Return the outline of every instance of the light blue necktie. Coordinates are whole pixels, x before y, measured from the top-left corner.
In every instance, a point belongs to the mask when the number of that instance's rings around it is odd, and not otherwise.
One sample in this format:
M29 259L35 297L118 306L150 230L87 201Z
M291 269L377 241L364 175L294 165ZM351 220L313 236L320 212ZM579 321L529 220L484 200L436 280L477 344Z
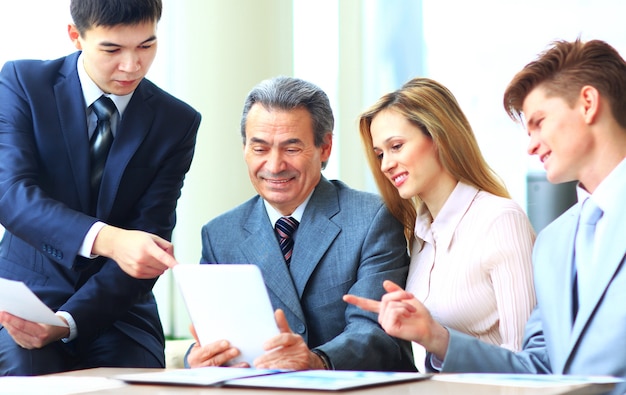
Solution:
M596 224L603 214L602 210L595 204L591 198L587 198L583 203L579 219L575 242L575 259L577 274L578 304L579 306L588 302L591 298L590 296L595 286L594 281L594 275L596 271L594 255Z

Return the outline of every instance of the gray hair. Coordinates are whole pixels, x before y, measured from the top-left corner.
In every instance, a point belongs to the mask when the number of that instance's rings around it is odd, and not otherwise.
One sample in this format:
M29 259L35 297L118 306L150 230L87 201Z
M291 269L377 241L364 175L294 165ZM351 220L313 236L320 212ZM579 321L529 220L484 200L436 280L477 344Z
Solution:
M246 98L242 114L240 128L241 136L245 145L246 137L245 129L249 111L255 103L260 103L266 110L281 110L286 111L298 108L304 108L310 113L313 123L314 141L315 147L320 147L324 142L324 137L328 134L332 134L334 126L334 118L328 97L324 91L314 84L300 79L291 77L280 76L270 79L264 80L252 89ZM327 165L324 161L322 168Z

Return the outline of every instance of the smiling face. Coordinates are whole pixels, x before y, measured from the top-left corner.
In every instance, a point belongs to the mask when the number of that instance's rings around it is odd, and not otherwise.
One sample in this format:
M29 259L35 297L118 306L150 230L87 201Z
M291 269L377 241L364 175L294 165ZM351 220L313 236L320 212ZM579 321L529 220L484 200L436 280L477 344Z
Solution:
M250 179L256 191L282 215L289 215L304 201L317 185L321 178L322 162L329 159L332 143L332 134L328 132L321 147L315 147L312 118L310 114L304 107L290 110L269 110L257 103L252 106L246 118L244 156L248 169Z
M530 137L528 151L529 155L537 155L546 171L547 179L553 183L559 183L578 180L584 183L583 170L588 167L589 155L593 147L593 138L587 127L585 105L580 99L575 102L574 106L570 106L562 97L548 97L544 88L539 86L528 94L523 103L523 111L526 121L526 128Z
M157 45L156 32L157 23L155 22L128 25L102 26L95 26L89 29L81 36L75 25L69 25L68 30L69 35L76 48L82 51L85 70L91 79L106 93L111 93L117 95L124 95L132 93L147 73L155 57Z
M429 195L437 195L438 185L444 174L444 170L439 161L434 143L420 128L410 122L402 115L392 110L387 109L380 112L373 118L370 127L374 151L379 158L381 170L389 180L398 190L399 195L406 200L418 196L425 201L429 201Z

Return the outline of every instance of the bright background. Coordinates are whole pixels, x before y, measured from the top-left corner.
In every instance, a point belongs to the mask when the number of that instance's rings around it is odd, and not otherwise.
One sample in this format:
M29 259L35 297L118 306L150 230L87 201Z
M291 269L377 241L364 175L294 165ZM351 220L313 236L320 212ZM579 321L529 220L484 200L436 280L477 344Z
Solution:
M475 0L219 0L164 0L164 13L159 28L159 54L148 77L163 88L193 105L203 114L195 158L179 202L178 223L173 236L177 258L184 263L197 263L200 258L200 227L210 219L253 195L242 158L238 127L241 107L248 90L262 79L281 74L297 76L315 82L329 94L337 118L333 154L325 175L330 178L341 178L355 188L375 191L362 151L355 122L359 113L382 95L414 76L425 76L439 80L454 93L472 124L480 145L489 163L503 177L515 200L527 207L527 175L540 169L538 163L525 154L527 138L521 128L509 120L501 105L502 94L511 77L554 39L596 38L608 41L622 53L626 53L626 3L618 0ZM65 31L69 21L68 0L0 0L0 63L17 58L56 58L74 51ZM168 272L160 279L155 288L166 334L172 337L188 337L188 317L171 276Z

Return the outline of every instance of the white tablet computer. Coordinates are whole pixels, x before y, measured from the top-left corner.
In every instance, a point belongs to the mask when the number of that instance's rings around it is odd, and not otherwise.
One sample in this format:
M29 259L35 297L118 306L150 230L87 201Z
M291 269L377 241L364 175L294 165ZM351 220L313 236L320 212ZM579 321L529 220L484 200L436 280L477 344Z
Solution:
M279 333L274 317L273 309L259 267L251 264L178 264L173 269L174 276L201 344L208 344L218 340L226 339L242 353L232 363L246 362L253 366L253 360L264 353L263 343Z

